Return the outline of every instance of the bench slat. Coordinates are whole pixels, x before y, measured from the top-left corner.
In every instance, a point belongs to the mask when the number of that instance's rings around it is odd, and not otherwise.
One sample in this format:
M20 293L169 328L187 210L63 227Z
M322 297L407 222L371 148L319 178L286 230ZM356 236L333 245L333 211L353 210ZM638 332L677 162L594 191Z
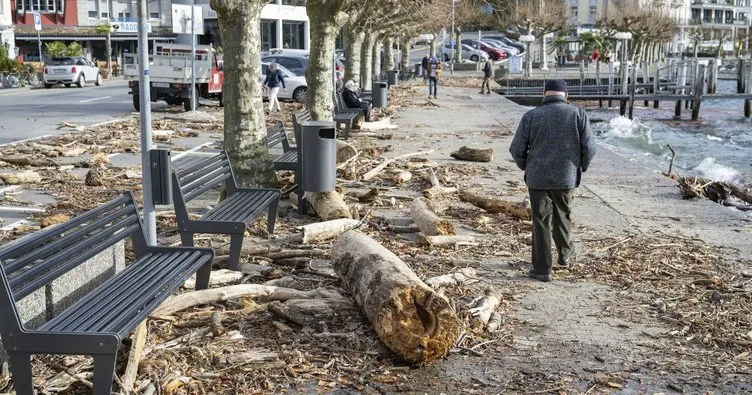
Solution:
M195 172L195 171L210 165L215 162L226 158L223 151L215 156L212 157L194 164L184 169L176 169L177 174L189 174Z
M4 261L10 259L16 258L31 250L46 243L53 238L88 221L93 218L122 205L131 203L131 197L129 193L104 205L80 215L65 223L45 229L7 244L0 249L0 260Z
M215 221L219 221L232 220L245 223L254 218L262 211L270 200L276 197L276 192L270 191L250 194L245 193L245 196L240 196L233 201L223 206L218 206L204 217L200 220ZM251 212L246 212L250 206L256 208ZM239 195L244 194L242 191L235 194Z
M42 286L61 276L63 274L98 254L102 251L98 249L93 249L81 254L54 269L41 276L13 291L14 297L17 301L29 295ZM105 248L114 244L128 236L135 231L140 230L141 224L136 220L134 224L127 228L120 234L113 235L107 238L108 233L103 232L97 238L97 242ZM16 288L13 283L18 278L14 278L9 280L12 288ZM20 285L18 281L15 285Z
M243 205L242 193L235 193L211 209L201 220L212 220L221 216L226 211L239 206Z
M52 260L59 254L69 248L73 248L77 250L86 249L91 242L81 244L80 239L88 234L93 230L101 227L119 218L129 215L133 215L133 207L125 206L119 210L109 214L89 224L84 227L80 227L71 233L67 233L51 242L42 246L34 250L30 253L16 259L10 259L6 258L4 261L5 265L4 270L9 277L13 278L13 273L25 266L29 265L38 260L43 259L50 258L50 254L54 254Z
M252 195L245 199L243 204L239 207L234 208L225 212L224 215L230 218L240 218L244 222L248 222L257 215L268 200L269 196L266 194L260 193ZM252 212L247 212L247 207L255 207Z
M232 174L228 168L225 172L211 179L206 180L203 185L194 189L188 193L183 195L183 199L187 202L191 200L205 192L215 187L225 180L232 178Z
M227 167L222 167L213 169L200 177L187 183L183 183L181 180L181 191L184 195L190 193L195 189L202 187L205 183L209 181L230 173L229 168ZM217 182L218 184L221 180Z
M226 169L229 165L229 162L226 158L225 160L215 163L206 166L192 173L178 172L178 178L181 184L181 189L185 190L190 189L192 184L203 179L204 178L209 177L209 174Z

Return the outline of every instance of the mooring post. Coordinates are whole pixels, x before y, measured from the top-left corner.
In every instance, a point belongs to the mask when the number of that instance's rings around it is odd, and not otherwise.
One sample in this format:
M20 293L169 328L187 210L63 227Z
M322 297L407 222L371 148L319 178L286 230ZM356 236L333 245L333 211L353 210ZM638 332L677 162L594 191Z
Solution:
M626 100L620 100L620 115L623 116L626 114Z
M649 83L649 77L648 62L644 61L640 63L640 64L642 76L642 84L644 85ZM648 100L644 100L644 107L648 107ZM647 92L647 89L645 89L644 92ZM631 115L630 118L631 120Z
M597 94L599 94L599 95L603 93L601 89L602 83L600 76L600 61L596 61L595 65L596 75L596 84Z
M658 94L660 90L660 62L656 62L655 67L654 81L653 88L653 95L654 95L656 99L653 104L655 109L659 108L659 102L657 99Z
M708 64L707 75L707 94L714 94L715 92L716 77L718 68L716 59L710 59Z
M744 94L749 95L752 91L752 72L748 73L747 74L744 82L745 90ZM744 114L745 118L750 118L750 113L752 109L752 100L748 99L744 99Z
M745 88L746 68L746 62L743 58L738 60L737 75L737 93L742 93L746 92Z
M677 100L675 106L675 112L674 119L680 119L681 117L682 106L682 102L681 100Z
M636 79L636 68L632 66L631 73L631 86L629 100L629 116L628 116L630 120L633 119L633 114L635 97L636 85L637 80Z
M579 94L583 94L583 88L585 76L585 61L581 59L579 70L580 74L579 85Z
M701 106L702 97L704 93L705 89L705 85L706 69L704 65L699 65L697 70L694 92L694 97L692 103L692 120L695 121L699 119L699 114Z
M628 94L627 89L628 80L627 75L628 77L629 66L626 61L621 63L623 64L620 64L620 95L626 95Z

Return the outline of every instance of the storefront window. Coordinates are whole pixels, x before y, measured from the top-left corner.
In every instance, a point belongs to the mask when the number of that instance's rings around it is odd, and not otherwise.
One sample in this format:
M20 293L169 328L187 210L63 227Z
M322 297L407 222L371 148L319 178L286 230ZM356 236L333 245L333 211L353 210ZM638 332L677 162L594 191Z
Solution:
M261 20L261 51L268 51L273 48L277 48L277 21L271 20Z
M305 0L282 0L282 5L302 6L305 6L306 4Z

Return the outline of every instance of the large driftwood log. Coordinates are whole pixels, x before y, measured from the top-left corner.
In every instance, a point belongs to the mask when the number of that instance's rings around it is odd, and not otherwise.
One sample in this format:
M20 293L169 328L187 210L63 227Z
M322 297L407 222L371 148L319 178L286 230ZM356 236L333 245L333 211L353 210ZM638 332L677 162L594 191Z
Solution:
M137 327L133 335L133 340L125 372L122 379L122 388L125 393L130 393L134 390L134 385L138 375L138 367L143 354L144 346L146 342L148 333L147 322L145 319Z
M457 192L457 188L451 187L446 187L442 186L438 179L433 170L429 168L428 173L428 177L432 187L423 191L423 196L428 199L432 199L443 195Z
M461 201L469 203L481 208L491 213L505 214L521 220L531 220L530 211L526 207L499 198L495 198L482 195L480 192L469 190L461 190L459 196Z
M272 286L256 284L240 284L225 287L208 289L185 293L178 295L172 296L160 305L150 316L153 317L162 317L171 315L190 307L212 303L220 302L243 297L264 297L269 300L309 299L310 298L343 298L336 290L324 288L318 288L308 291L301 291L294 289Z
M420 280L414 272L397 256L374 240L363 234L356 231L349 231L341 236L334 244L332 255L333 266L341 278L345 288L352 294L356 302L366 315L383 343L398 356L411 363L429 362L442 357L452 348L460 332L461 324L447 298L437 293Z
M410 213L413 220L423 233L425 236L448 235L452 235L456 234L454 227L449 221L438 217L431 209L424 198L416 198L410 206Z
M453 245L457 246L462 245L473 245L477 244L477 240L474 236L468 235L438 235L436 236L424 236L422 240L423 244L428 245L434 246L441 245Z
M465 146L462 146L459 150L451 153L450 156L456 159L460 160L480 162L490 162L493 157L493 148L483 149L473 148Z
M321 220L326 221L343 218L352 218L352 216L349 208L339 193L332 191L334 192L307 192L306 197L308 202L316 214Z
M336 220L314 223L302 226L302 243L305 244L325 240L336 237L347 231L355 228L360 225L360 221L353 219L336 219Z
M210 277L209 286L214 287L220 285L224 285L238 282L244 277L244 273L236 271L233 271L226 269L213 270ZM183 288L190 289L194 289L196 282L196 275L194 274L183 284Z

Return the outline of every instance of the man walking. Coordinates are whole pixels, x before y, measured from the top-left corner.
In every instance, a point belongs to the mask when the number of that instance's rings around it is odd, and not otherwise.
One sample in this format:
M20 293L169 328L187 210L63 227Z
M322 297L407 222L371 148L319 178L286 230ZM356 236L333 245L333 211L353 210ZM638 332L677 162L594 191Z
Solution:
M524 114L509 149L518 167L525 171L525 180L528 186L532 210L533 223L532 244L532 267L527 276L546 282L551 281L552 260L551 247L552 234L558 254L558 268L567 268L575 255L575 246L571 239L571 207L575 192L580 183L582 173L586 171L595 153L596 143L585 111L570 105L566 102L567 88L564 80L551 80L545 83L543 105Z
M422 59L421 64L422 70L423 82L426 83L428 78L428 76L429 56L426 54Z
M481 88L480 94L484 94L484 89L487 89L486 94L491 94L490 85L490 80L491 80L493 64L490 58L486 60L483 69L484 75L484 79Z
M434 99L438 98L437 97L437 88L439 79L441 74L442 68L441 64L436 57L432 57L430 61L428 74L429 78L429 92L428 99L430 99L432 94Z

